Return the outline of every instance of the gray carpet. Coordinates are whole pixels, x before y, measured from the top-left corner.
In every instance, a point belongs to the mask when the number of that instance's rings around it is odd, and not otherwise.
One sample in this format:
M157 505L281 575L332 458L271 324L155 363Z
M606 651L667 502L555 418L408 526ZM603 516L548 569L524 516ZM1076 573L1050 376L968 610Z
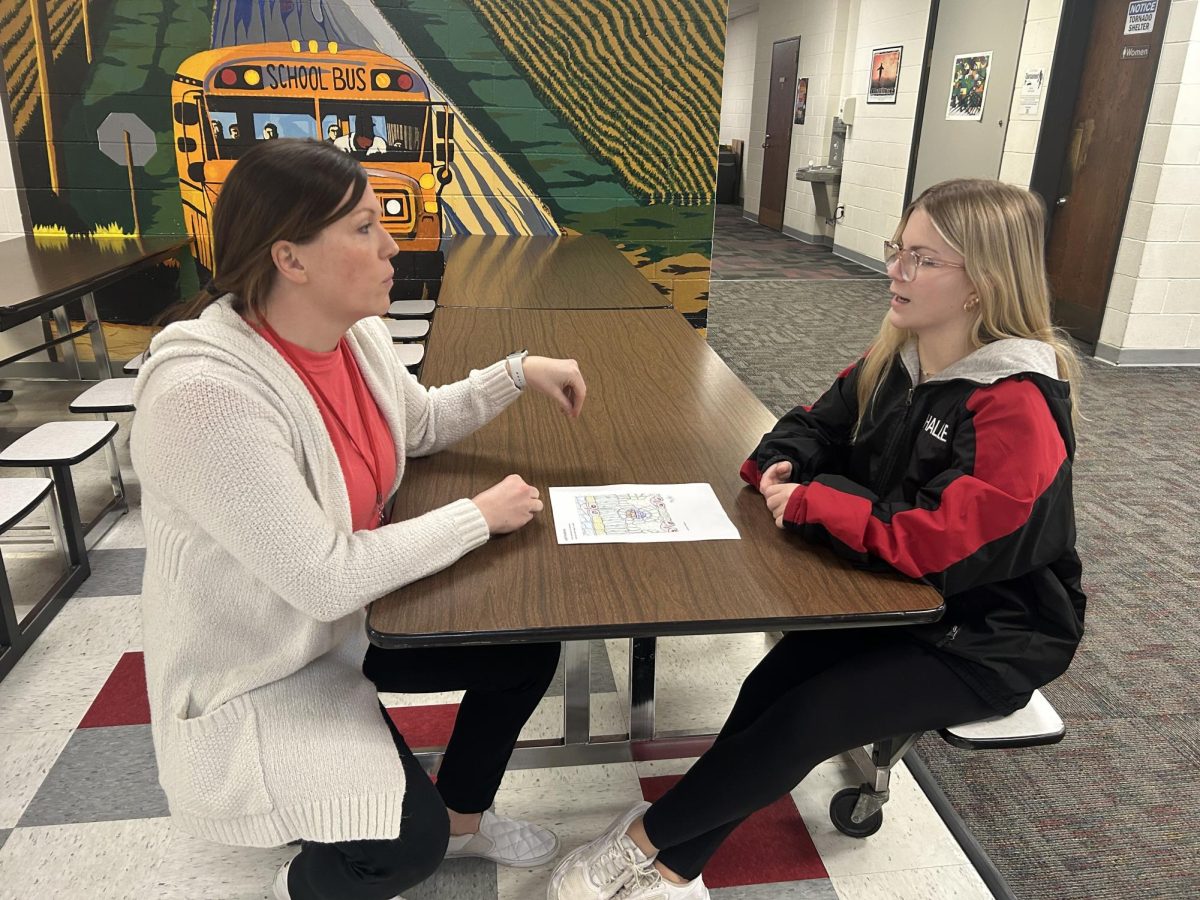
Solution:
M1075 481L1079 542L1089 600L1086 637L1070 671L1044 691L1068 723L1067 738L1058 746L1016 751L967 752L951 748L935 736L924 738L918 748L948 797L1020 899L1037 900L1103 900L1134 897L1165 900L1200 898L1200 780L1200 689L1200 528L1196 528L1200 499L1200 368L1118 369L1087 360L1080 392L1082 413ZM813 400L870 342L886 309L886 284L864 282L713 281L708 334L711 345L775 413Z

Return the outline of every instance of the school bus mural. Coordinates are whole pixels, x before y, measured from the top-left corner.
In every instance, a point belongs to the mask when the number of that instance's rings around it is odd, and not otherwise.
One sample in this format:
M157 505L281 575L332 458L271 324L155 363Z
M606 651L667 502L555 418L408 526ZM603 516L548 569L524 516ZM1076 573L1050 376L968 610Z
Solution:
M259 141L286 138L322 139L362 161L381 206L381 222L399 245L393 299L437 295L443 269L441 192L453 177L450 164L454 156L454 115L444 102L431 101L429 88L421 74L398 60L369 49L340 49L336 44L296 41L235 46L198 53L187 58L175 73L172 89L172 115L184 221L195 242L197 263L205 277L214 273L211 218L221 187L239 157Z

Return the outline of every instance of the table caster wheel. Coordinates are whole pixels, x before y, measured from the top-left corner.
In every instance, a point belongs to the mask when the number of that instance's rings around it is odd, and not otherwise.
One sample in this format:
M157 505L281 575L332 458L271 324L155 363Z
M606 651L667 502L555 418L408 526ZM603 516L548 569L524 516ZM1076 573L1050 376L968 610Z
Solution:
M830 804L830 818L835 827L842 833L855 838L865 838L877 832L882 825L883 817L882 809L877 811L862 822L854 822L851 817L862 791L861 787L844 789L835 794Z

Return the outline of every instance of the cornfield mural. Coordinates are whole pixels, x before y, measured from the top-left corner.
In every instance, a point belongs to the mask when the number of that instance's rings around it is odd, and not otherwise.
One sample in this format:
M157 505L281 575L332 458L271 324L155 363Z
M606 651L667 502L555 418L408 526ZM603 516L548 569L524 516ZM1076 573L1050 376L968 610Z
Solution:
M386 141L396 182L430 183L396 199L406 214L427 211L422 253L457 234L604 235L698 327L706 321L725 19L725 0L216 0L210 5L187 0L0 0L0 44L17 174L29 229L46 237L75 233L112 241L124 235L195 233L203 225L186 219L189 177L234 159L195 125L219 129L222 142L272 117L293 136L360 142L364 156L374 138ZM199 102L196 115L181 109L180 76L197 79L203 60L240 58L264 72L270 54L274 64L327 67L357 59L386 60L369 69L407 72L424 93L392 101L421 102L442 116L425 131L379 103L361 116L336 111L337 94L291 84L291 98L310 97L317 105L283 121L263 91L258 108L231 97ZM148 274L133 291L125 284L120 297L99 298L105 318L138 323L179 294L193 290L206 273L201 245L198 263ZM401 157L416 140L429 150L425 156ZM182 151L181 136L196 142L199 151Z

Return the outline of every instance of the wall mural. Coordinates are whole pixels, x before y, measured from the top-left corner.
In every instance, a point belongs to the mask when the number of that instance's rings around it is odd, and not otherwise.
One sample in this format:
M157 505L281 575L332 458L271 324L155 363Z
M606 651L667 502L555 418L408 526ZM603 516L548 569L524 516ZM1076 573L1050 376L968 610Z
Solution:
M699 328L706 323L726 0L216 0L210 5L184 0L0 0L0 40L16 169L29 229L46 241L82 234L109 241L144 234L192 234L196 239L195 264L147 273L117 296L97 297L106 320L148 322L167 302L196 289L211 272L212 254L208 223L221 185L240 154L259 140L305 137L330 141L366 164L390 231L404 240L408 290L435 292L444 241L460 234L599 234L608 238Z

